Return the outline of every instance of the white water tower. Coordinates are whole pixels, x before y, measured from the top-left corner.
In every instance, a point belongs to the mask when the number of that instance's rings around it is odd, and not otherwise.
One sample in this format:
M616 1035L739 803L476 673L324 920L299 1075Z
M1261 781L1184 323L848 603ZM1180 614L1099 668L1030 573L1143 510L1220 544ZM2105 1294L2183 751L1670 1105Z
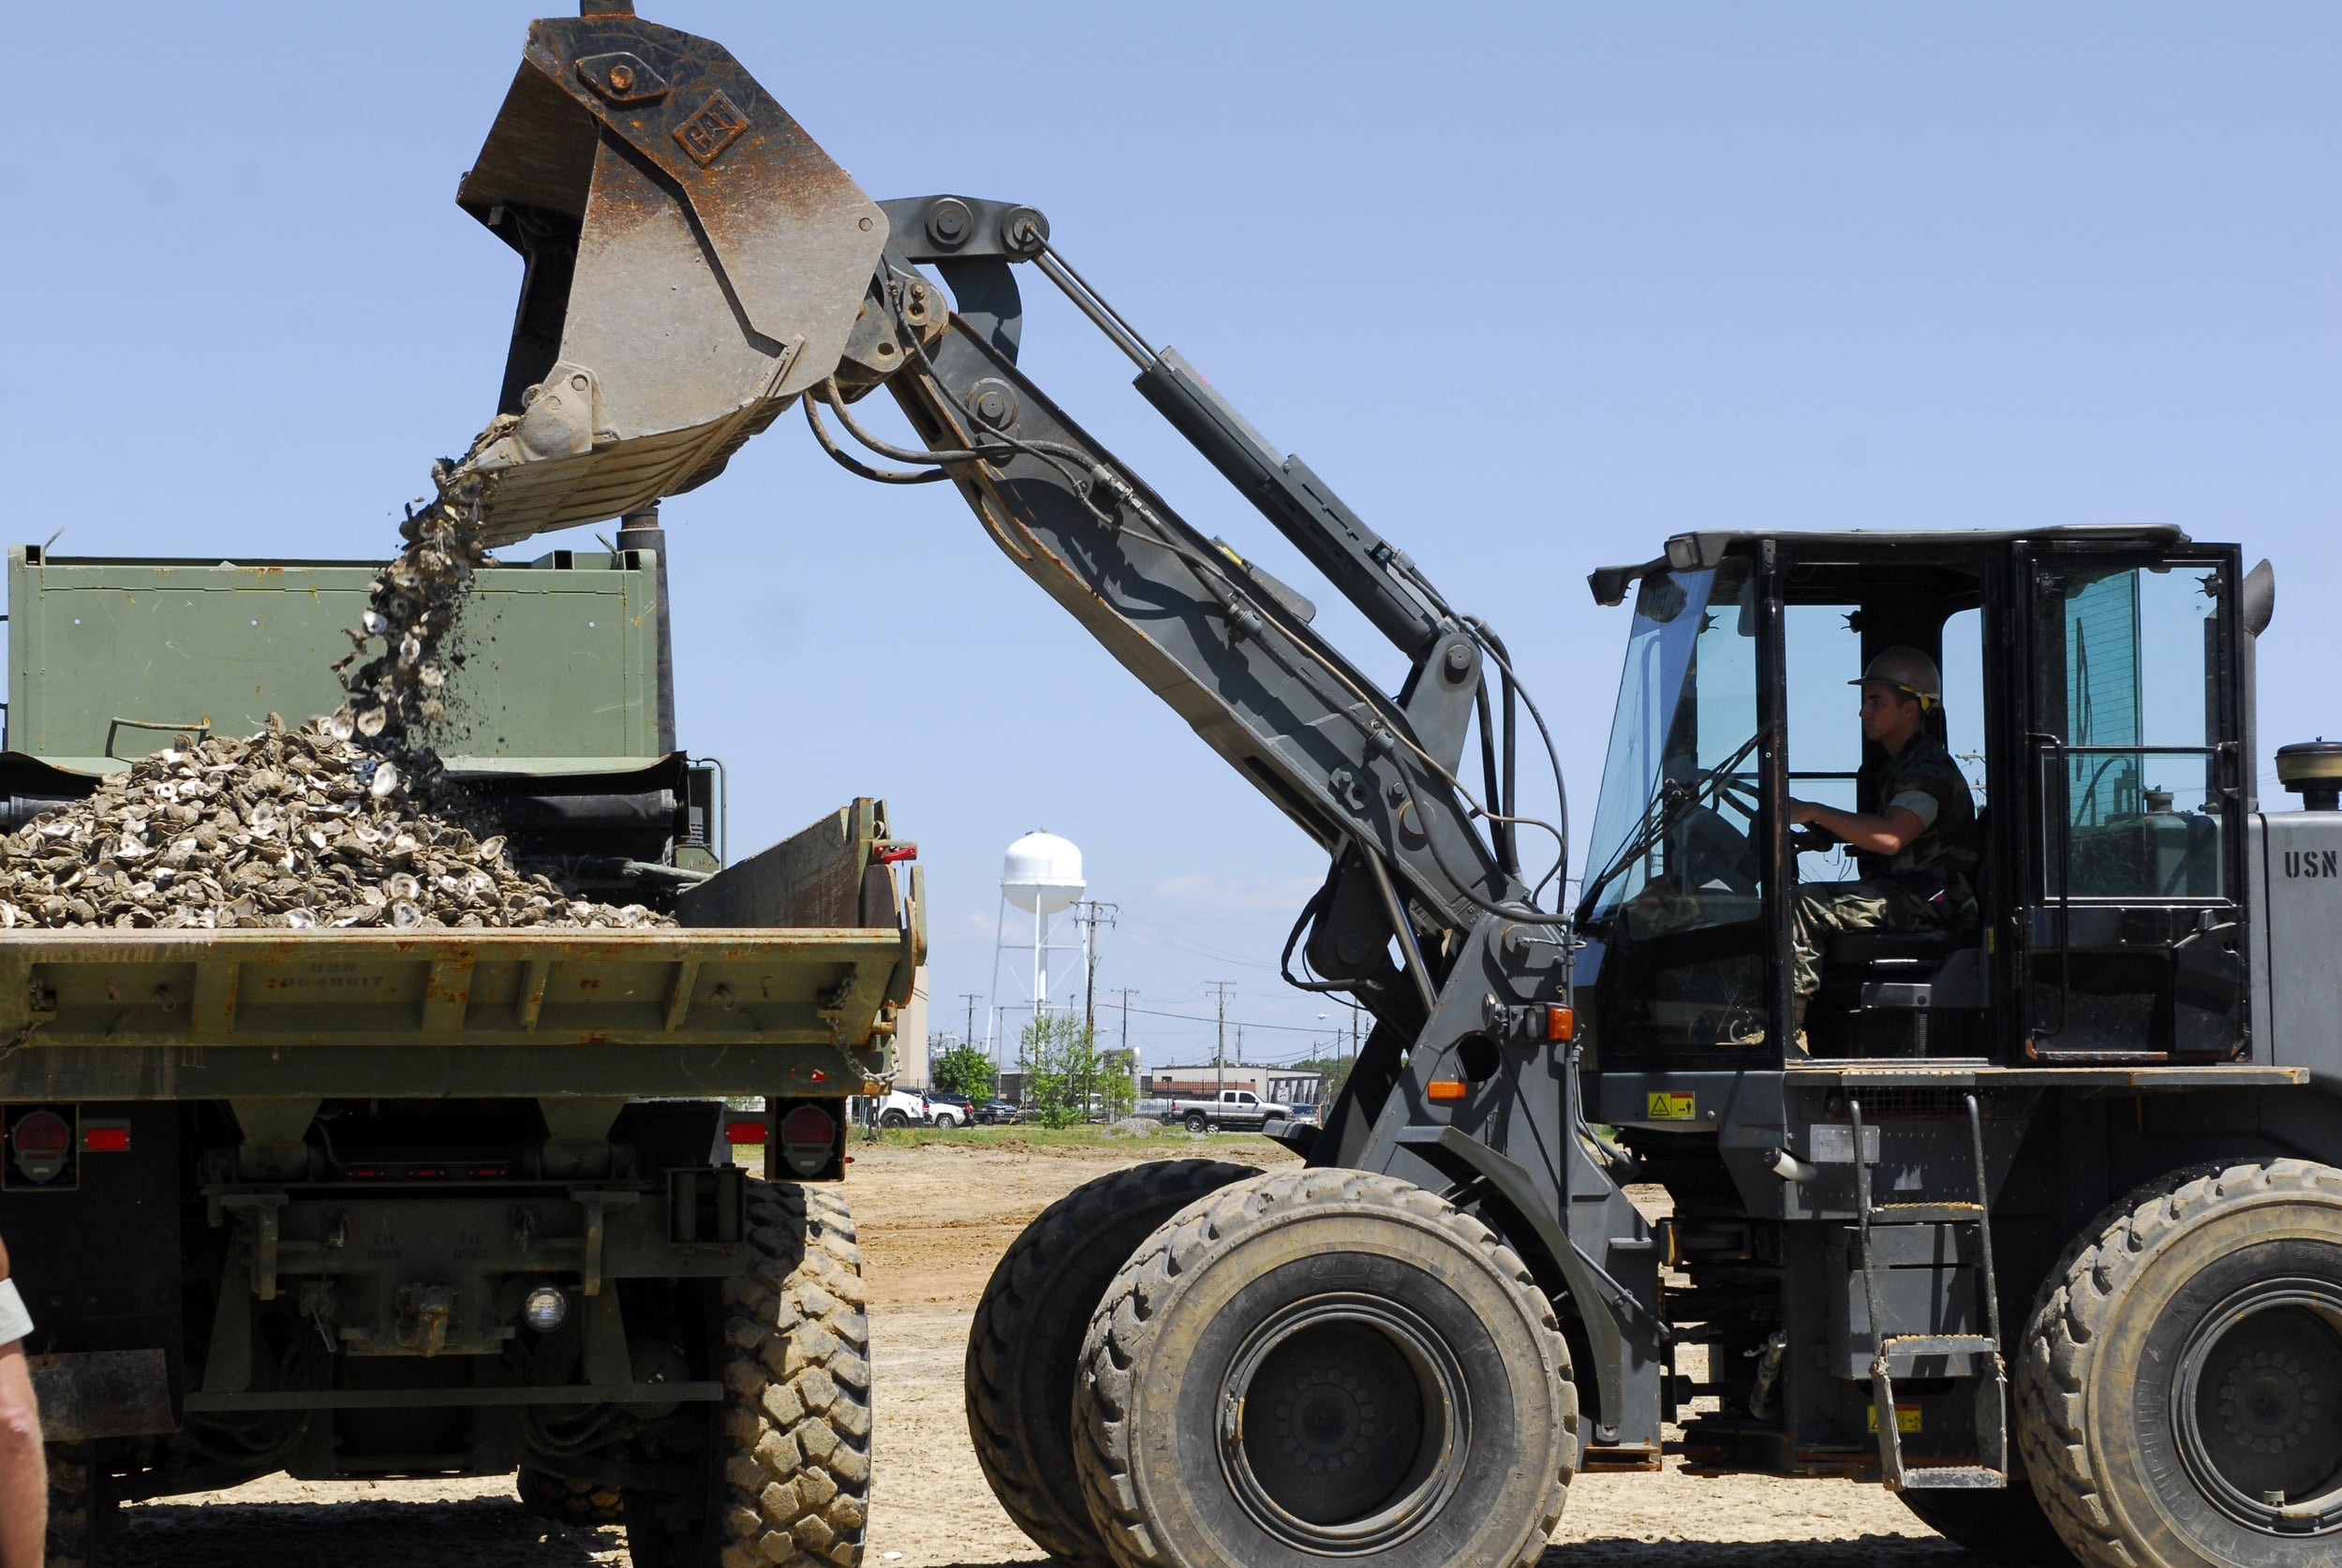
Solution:
M1011 843L1004 855L994 978L992 1016L995 1037L990 1043L996 1060L1002 1060L998 1036L1001 1012L1017 1006L1001 997L1001 974L1004 954L1013 949L1031 948L1030 1014L1038 1019L1049 1005L1049 956L1053 952L1078 954L1080 943L1053 940L1055 917L1078 903L1087 890L1081 852L1073 842L1045 830L1030 833ZM1030 917L1030 943L1025 939L1021 918L1012 937L1009 909Z

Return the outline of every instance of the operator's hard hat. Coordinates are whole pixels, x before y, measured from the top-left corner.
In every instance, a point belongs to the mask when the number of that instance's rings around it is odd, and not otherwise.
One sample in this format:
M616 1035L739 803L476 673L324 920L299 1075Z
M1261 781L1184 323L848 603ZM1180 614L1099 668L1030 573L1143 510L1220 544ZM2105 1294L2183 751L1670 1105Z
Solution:
M1941 701L1941 678L1935 663L1918 649L1906 645L1888 648L1873 658L1860 677L1848 685L1884 684L1919 699L1924 708L1938 705Z

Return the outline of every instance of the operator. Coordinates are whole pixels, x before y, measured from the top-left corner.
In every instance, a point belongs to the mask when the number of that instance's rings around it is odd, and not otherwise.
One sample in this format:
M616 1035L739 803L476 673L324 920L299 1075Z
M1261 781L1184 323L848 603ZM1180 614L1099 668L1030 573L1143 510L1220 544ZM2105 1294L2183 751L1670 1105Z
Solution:
M1940 674L1933 660L1914 647L1896 646L1877 654L1854 683L1861 688L1860 724L1863 736L1881 749L1859 776L1857 799L1875 809L1849 811L1796 798L1788 801L1787 823L1819 827L1855 850L1860 880L1804 884L1797 888L1792 911L1794 1022L1802 1049L1801 1027L1810 999L1820 984L1824 947L1833 934L1853 931L1966 930L1975 925L1976 908L1968 879L1980 859L1980 839L1972 795L1954 762L1926 722L1928 714L1941 706Z
M41 1568L46 1531L47 1486L41 1427L22 1343L34 1325L9 1273L5 1243L0 1243L0 1568Z

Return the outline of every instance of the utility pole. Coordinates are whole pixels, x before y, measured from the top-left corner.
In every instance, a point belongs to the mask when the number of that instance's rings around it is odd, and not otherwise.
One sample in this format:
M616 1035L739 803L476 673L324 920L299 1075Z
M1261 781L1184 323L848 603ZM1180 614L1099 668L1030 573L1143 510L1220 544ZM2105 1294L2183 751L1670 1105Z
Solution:
M1217 1093L1214 1101L1225 1093L1226 1037L1226 1004L1228 994L1236 988L1235 981L1207 981L1205 986L1215 991L1218 1002L1218 1043L1215 1058Z
M1130 1076L1133 1094L1133 1107L1135 1112L1140 1087L1135 1060L1130 1053L1128 1039L1130 998L1137 993L1136 988L1122 987L1116 990L1121 1000L1120 1053L1124 1070Z
M1083 923L1086 975L1083 1043L1094 1071L1094 1017L1095 975L1098 955L1097 928L1101 923L1110 927L1117 924L1118 905L1091 900L1075 905L1077 917ZM1076 1086L1086 1117L1089 1092L1094 1088L1094 1083L1085 1082Z

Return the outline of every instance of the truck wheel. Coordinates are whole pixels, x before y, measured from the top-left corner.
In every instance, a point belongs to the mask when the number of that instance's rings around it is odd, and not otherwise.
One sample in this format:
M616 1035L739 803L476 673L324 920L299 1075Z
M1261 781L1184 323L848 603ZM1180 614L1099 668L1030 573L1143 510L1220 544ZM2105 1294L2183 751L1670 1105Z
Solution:
M571 1480L526 1466L519 1470L516 1486L520 1499L532 1516L575 1529L589 1529L624 1523L623 1502L618 1488L599 1483Z
M108 1519L98 1493L99 1479L94 1444L86 1442L52 1442L45 1445L48 1515L44 1561L48 1568L88 1568L97 1561L97 1546Z
M1191 1111L1185 1115L1184 1123L1186 1131L1192 1134L1203 1134L1209 1130L1209 1120L1202 1112Z
M845 1196L834 1190L751 1180L748 1187L748 1239L757 1257L748 1275L724 1281L716 1370L729 1391L713 1422L714 1440L704 1446L706 1503L679 1530L659 1498L630 1491L625 1497L630 1553L636 1568L854 1567L862 1562L870 1481L870 1365L859 1252Z
M2177 1173L2131 1194L2079 1237L2047 1282L2031 1319L2017 1376L2020 1439L2042 1504L2064 1541L2086 1564L2178 1568L2252 1562L2258 1568L2308 1568L2342 1558L2342 1171L2299 1160L2275 1159Z
M1051 1205L1023 1232L996 1267L976 1310L969 1343L964 1382L969 1427L981 1468L1004 1510L1031 1541L1071 1568L1114 1568L1075 1474L1074 1397L1083 1333L1113 1277L1157 1227L1193 1200L1258 1173L1253 1168L1221 1161L1179 1160L1156 1161L1095 1178Z
M1534 1563L1560 1516L1578 1451L1578 1409L1568 1354L1550 1308L1519 1258L1490 1229L1426 1191L1381 1173L1319 1169L1269 1174L1230 1186L1160 1227L1117 1277L1089 1326L1076 1398L1077 1457L1093 1519L1121 1568L1250 1568L1334 1558L1388 1568Z

